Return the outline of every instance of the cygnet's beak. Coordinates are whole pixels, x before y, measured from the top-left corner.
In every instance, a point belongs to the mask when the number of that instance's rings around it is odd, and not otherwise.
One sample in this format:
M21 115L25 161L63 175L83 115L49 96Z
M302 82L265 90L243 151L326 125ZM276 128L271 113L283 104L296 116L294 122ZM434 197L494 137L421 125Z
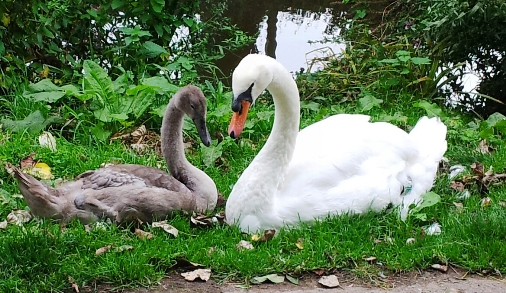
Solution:
M249 109L251 105L250 101L245 100L241 100L240 103L239 107L235 107L240 109L234 109L234 104L233 107L234 113L233 113L231 121L228 130L230 137L235 138L239 137L243 130L247 117Z
M211 138L207 127L205 118L203 117L201 118L197 118L193 119L193 121L197 129L199 136L200 137L203 144L208 147L211 143Z

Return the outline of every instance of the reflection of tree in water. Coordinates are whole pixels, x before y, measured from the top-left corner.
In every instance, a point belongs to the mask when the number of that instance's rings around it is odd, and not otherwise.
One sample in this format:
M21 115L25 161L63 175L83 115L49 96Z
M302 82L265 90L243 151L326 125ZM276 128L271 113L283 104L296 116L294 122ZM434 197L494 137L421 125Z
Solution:
M254 35L258 33L264 37L264 41L258 42L249 47L230 53L224 58L215 63L223 72L225 76L229 75L243 57L249 53L260 51L265 53L270 56L276 57L275 51L278 45L275 38L278 29L282 29L283 25L288 22L292 22L300 26L300 28L309 27L313 25L315 21L323 21L327 24L323 32L324 38L310 41L320 41L324 42L332 39L337 34L338 29L332 21L336 16L340 16L350 5L336 5L333 0L317 0L313 1L295 0L274 1L270 0L244 1L238 0L229 6L226 16L230 18L232 22L249 35Z

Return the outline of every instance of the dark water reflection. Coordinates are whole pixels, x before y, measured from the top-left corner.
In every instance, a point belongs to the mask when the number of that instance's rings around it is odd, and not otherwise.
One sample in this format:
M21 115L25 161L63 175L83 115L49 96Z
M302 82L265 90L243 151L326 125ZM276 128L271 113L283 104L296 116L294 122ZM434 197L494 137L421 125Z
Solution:
M258 52L266 54L279 60L289 71L314 70L322 67L319 63L311 64L310 60L314 57L323 57L329 54L340 52L344 44L331 41L339 35L340 29L332 22L350 7L334 1L327 0L311 1L293 0L275 1L260 0L256 1L231 1L226 14L237 27L250 35L254 35L259 32L256 42L250 46L239 51L230 53L224 58L215 63L222 70L225 76L229 76L242 58L250 52Z

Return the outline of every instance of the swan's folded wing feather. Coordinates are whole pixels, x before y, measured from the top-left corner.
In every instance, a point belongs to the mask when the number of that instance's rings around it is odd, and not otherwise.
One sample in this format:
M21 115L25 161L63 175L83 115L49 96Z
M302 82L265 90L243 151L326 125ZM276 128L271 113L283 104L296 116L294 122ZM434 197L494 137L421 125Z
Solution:
M287 173L282 183L278 189L278 195L275 201L279 214L286 214L288 218L299 218L303 221L309 221L313 218L325 216L329 213L355 212L360 213L369 210L380 210L386 207L389 203L400 204L402 200L399 196L402 188L409 180L406 171L409 166L410 159L416 157L418 151L412 146L407 133L392 125L385 123L369 123L366 119L358 118L348 115L338 115L340 119L327 119L314 124L309 128L302 130L299 135L295 151ZM289 215L291 211L305 211L304 215Z

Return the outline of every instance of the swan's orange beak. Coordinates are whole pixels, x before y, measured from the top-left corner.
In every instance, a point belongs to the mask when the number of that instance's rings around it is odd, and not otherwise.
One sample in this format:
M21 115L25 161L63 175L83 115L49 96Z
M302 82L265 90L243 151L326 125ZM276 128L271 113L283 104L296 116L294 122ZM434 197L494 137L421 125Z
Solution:
M247 116L250 106L250 102L244 100L242 101L241 102L241 108L239 112L234 112L229 126L228 131L229 135L233 138L237 138L242 132L246 122Z

